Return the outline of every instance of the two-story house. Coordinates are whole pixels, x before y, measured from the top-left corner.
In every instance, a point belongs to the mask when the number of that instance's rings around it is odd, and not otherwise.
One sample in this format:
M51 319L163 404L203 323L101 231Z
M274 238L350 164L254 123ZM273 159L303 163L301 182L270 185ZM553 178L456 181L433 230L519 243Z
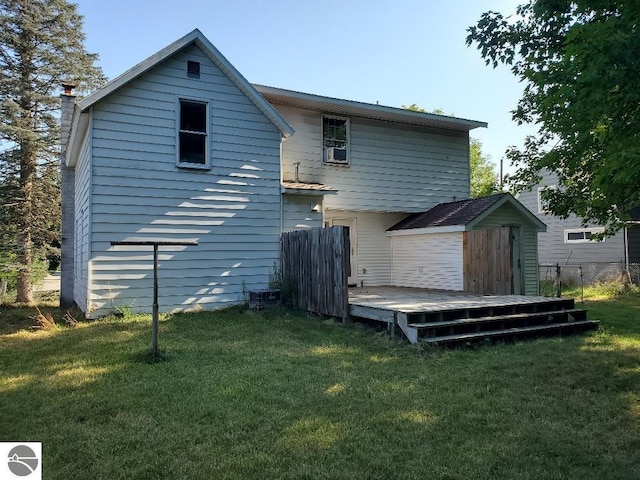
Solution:
M257 89L278 111L296 132L282 144L281 168L284 184L328 185L337 193L324 196L322 204L304 203L306 221L296 222L287 218L285 228L298 228L302 225L319 226L349 226L352 251L350 285L391 285L391 259L387 229L411 213L422 212L440 203L469 198L469 130L487 125L481 122L320 96L257 85ZM285 192L284 202L286 211L299 202Z
M160 253L161 311L224 307L244 300L247 291L266 287L274 262L278 261L280 233L288 230L335 225L350 226L352 246L352 284L391 285L390 240L387 229L412 213L423 212L440 203L469 198L469 130L487 125L476 121L319 96L250 84L197 29L119 76L92 95L78 101L68 92L62 96L63 254L61 298L65 304L74 300L87 315L98 316L122 305L138 311L150 311L152 267L148 248L111 246L111 242L150 240L199 242L197 247L165 247Z

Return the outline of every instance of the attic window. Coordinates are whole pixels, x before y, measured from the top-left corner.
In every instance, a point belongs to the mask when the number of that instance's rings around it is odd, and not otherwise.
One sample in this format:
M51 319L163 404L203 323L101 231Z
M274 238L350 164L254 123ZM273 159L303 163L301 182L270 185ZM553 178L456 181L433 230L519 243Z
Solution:
M192 61L187 61L187 76L191 78L200 78L200 62Z

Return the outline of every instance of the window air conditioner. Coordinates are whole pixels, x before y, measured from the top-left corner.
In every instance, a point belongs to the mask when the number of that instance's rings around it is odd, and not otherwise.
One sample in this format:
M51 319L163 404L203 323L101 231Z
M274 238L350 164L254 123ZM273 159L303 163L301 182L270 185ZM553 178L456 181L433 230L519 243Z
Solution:
M347 163L347 149L345 148L332 147L328 147L326 151L327 153L327 162L343 163Z

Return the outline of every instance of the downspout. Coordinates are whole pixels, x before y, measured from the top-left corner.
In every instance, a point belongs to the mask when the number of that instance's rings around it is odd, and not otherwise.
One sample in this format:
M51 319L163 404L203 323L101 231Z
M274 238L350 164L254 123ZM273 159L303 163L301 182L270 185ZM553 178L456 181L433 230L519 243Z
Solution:
M280 213L279 211L280 217L280 232L279 230L280 236L283 232L284 202L284 193L285 189L282 183L283 181L283 143L285 139L281 138L279 149L279 157L280 179L279 184L280 196L279 203Z

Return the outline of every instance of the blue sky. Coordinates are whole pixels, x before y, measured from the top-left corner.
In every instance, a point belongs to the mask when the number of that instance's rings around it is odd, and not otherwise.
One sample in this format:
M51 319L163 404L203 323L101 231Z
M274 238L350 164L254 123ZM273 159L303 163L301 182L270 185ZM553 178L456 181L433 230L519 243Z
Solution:
M79 0L78 9L83 16L87 50L100 55L99 64L109 78L113 78L195 28L199 28L204 34L250 82L322 95L398 107L414 103L429 110L440 108L447 114L489 122L489 129L474 129L471 134L483 143L483 150L497 166L508 145L521 145L526 134L533 132L533 127L516 127L509 112L515 108L523 88L505 66L493 69L485 65L476 47L465 47L466 28L476 22L483 11L492 10L506 14L514 12L519 0L321 0L237 0L233 1L159 0Z

